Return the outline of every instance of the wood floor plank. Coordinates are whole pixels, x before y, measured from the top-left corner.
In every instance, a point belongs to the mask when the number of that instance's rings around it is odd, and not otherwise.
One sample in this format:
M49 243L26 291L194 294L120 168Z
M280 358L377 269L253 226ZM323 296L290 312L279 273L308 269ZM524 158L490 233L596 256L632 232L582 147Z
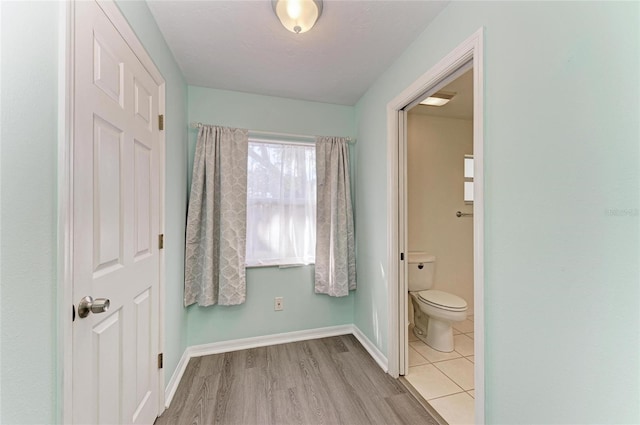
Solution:
M377 393L384 397L400 394L408 392L400 381L393 378L389 375L385 373L379 373L380 369L376 362L370 357L366 351L362 352L363 348L353 335L342 336L345 346L350 346L349 355L341 354L339 356L346 364L345 368L348 370L360 370L362 375L366 377L362 385L368 384L379 390ZM350 336L354 340L348 342Z
M383 425L391 423L400 423L399 419L385 401L385 397L402 393L405 391L398 391L398 388L384 378L386 374L379 374L379 379L370 379L369 374L366 368L361 367L361 358L350 352L336 355L338 363L348 377L353 388L363 389L368 388L373 389L373 391L358 391L354 392L353 397L358 397L360 403L364 408L367 418L371 424L379 424ZM389 377L390 381L395 381L393 378ZM354 373L351 371L359 371L359 373Z
M270 388L270 383L265 368L252 367L245 370L243 382L243 388L251 390L246 392L244 402L243 424L265 424L272 423L274 419L273 412L273 394Z
M265 367L267 364L267 347L259 347L247 350L246 351L245 368L256 368Z
M289 344L282 344L278 345L267 347L267 369L272 385L273 390L285 390L294 387L295 383L292 376L289 372L290 366L294 359L292 351L286 346Z
M187 401L187 397L191 391L191 387L198 374L203 357L198 357L190 359L172 401L171 408L166 411L155 423L159 425L178 423L178 419Z
M220 354L218 355L211 355L199 357L201 359L200 366L199 376L213 375L223 372L225 363L225 354Z
M275 393L274 403L276 411L276 420L280 423L294 425L303 425L307 423L304 416L303 407L299 395L299 390L296 388L288 388L284 390L280 390Z
M235 401L232 399L234 382L236 377L231 368L233 358L230 353L225 353L223 370L220 374L217 384L214 398L211 404L211 414L207 415L209 419L209 423L222 424L228 423L227 417L229 405Z
M340 336L258 348L195 358L190 362L170 407L156 421L156 425L229 424L257 425L282 424L302 425L311 424L333 425L346 424L419 424L437 425L429 414L398 381L385 374L352 335Z
M336 413L327 388L322 382L319 376L317 367L311 359L302 359L299 365L303 382L302 386L307 405L309 411L310 423L321 424L332 424L339 423L339 417Z
M206 409L208 404L207 399L208 391L205 378L199 377L194 381L190 391L187 397L186 402L176 421L177 423L204 424L206 415Z
M367 413L366 407L359 396L357 396L358 389L354 388L353 384L353 380L348 377L339 359L331 355L331 346L326 344L323 340L313 340L308 342L313 358L315 359L318 366L319 385L326 387L330 398L337 413L340 423L358 424L359 423L366 424L370 423ZM359 372L353 370L354 374Z
M336 336L334 337L324 338L320 340L328 349L331 354L348 352L349 350L342 340L340 336Z
M419 423L422 425L439 425L437 421L427 412L411 394L407 393L388 397L385 399L387 403L404 424L415 424Z

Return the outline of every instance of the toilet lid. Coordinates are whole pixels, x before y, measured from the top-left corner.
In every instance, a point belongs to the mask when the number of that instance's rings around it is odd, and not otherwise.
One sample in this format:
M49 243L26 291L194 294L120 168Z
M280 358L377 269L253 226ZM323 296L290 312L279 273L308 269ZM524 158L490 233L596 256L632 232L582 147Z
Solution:
M455 311L463 311L467 309L467 304L465 300L453 294L438 290L425 290L418 293L420 298L427 303L443 309Z

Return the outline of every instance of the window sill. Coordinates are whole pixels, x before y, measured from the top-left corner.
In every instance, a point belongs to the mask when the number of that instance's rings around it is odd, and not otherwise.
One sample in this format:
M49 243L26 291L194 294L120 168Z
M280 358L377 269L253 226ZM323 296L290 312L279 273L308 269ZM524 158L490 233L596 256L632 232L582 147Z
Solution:
M295 268L302 267L313 266L316 264L314 263L310 263L308 264L263 264L265 265L260 264L256 264L250 265L246 264L245 267L246 269L263 268L277 268L282 269Z

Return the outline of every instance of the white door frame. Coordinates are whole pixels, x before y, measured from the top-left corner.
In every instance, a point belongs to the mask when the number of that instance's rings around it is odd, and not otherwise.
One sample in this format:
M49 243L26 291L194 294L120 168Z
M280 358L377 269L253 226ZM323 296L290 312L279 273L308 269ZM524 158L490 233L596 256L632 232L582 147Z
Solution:
M388 227L387 231L388 247L389 281L388 287L389 329L388 355L389 365L389 374L398 378L401 365L405 362L405 348L408 340L407 329L407 291L405 275L407 261L400 261L400 252L407 258L407 247L403 232L407 229L399 227L404 221L399 215L400 202L404 202L404 194L399 192L406 170L399 164L403 157L405 138L400 135L403 126L399 122L402 110L427 91L433 88L467 62L473 60L473 87L474 93L473 116L474 190L473 220L474 228L474 336L475 361L474 366L475 390L475 424L484 424L485 420L484 325L484 191L483 125L484 121L483 108L483 28L482 27L387 104L387 156L388 178L387 185L388 201L387 205Z
M62 342L57 346L58 362L57 387L61 398L58 403L57 417L61 423L72 423L72 372L73 368L72 323L72 307L77 300L73 300L73 245L73 147L74 121L73 116L75 48L74 43L74 1L60 2L59 17L60 28L59 37L59 72L58 87L59 91L58 114L59 131L58 136L58 259L58 340ZM133 31L115 3L111 0L98 0L98 4L159 87L159 114L165 115L165 80L148 53ZM159 233L165 234L165 195L166 175L165 160L166 156L165 131L159 131L160 148L159 169L160 178L159 199ZM165 289L165 250L159 250L159 323L158 353L163 352L165 328L164 321ZM165 408L164 398L165 394L164 387L165 378L164 369L158 369L159 416Z

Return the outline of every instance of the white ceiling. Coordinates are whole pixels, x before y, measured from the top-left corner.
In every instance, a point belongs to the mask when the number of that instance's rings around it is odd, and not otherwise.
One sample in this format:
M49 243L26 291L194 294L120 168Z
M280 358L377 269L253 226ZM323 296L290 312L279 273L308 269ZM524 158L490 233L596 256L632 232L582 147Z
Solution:
M235 0L194 1L188 0L146 0L160 28L189 85L353 106L371 85L426 27L446 5L447 1L365 0L325 0L322 15L313 29L303 34L294 34L285 29L274 14L270 0L247 1Z

